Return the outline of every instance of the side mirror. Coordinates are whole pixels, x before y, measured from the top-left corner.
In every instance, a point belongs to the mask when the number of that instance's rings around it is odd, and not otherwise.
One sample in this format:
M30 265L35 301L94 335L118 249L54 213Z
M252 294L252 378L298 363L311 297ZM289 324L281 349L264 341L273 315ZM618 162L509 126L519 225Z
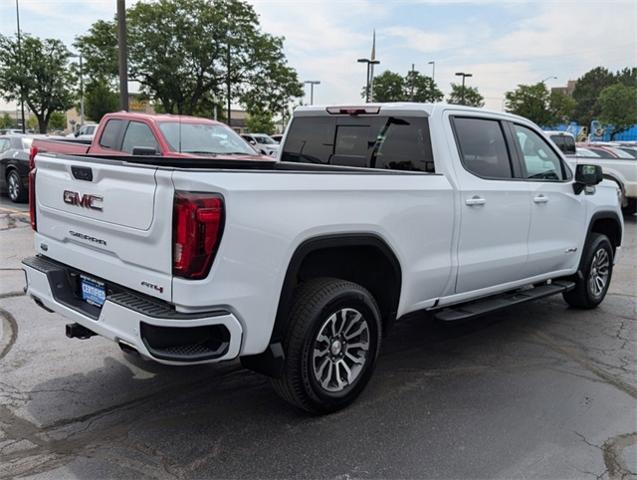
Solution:
M603 179L602 169L599 165L581 164L576 165L575 180L573 186L575 194L579 194L584 188L599 184Z
M132 155L135 156L153 156L157 155L157 152L155 148L149 147L134 147L132 150Z
M74 135L76 138L79 137L80 133L80 131L78 130L76 131L75 131Z

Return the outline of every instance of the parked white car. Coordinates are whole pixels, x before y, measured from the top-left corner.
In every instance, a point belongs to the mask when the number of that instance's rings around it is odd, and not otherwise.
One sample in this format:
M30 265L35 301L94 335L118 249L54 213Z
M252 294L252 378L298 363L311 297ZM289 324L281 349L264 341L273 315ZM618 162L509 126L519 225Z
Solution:
M65 136L68 138L75 138L79 140L92 141L97 129L98 125L94 123L88 123L83 125L75 131Z
M266 134L254 133L248 134L242 134L241 137L245 140L261 153L265 155L274 156L278 154L280 146L279 143Z
M566 155L574 155L576 152L576 141L575 137L572 133L564 131L545 131L544 133L548 136L559 149Z
M37 256L23 260L28 293L38 304L69 319L66 335L83 339L99 333L124 348L165 364L188 365L241 358L243 365L272 377L275 390L291 404L310 412L325 413L345 407L359 395L372 375L384 336L396 320L416 312L430 311L442 322L460 321L530 300L560 293L571 307L589 309L599 305L607 293L622 242L623 222L614 184L603 181L599 166L579 164L574 174L560 152L535 124L521 117L460 106L400 103L359 106L302 107L296 110L286 134L279 161L240 161L224 155L193 159L142 156L99 158L40 153L33 158L31 215Z
M630 214L637 212L637 151L633 147L610 144L601 144L595 143L582 146L578 145L576 155L573 157L576 164L581 163L592 164L601 166L604 177L614 182L619 188L621 205L625 212Z

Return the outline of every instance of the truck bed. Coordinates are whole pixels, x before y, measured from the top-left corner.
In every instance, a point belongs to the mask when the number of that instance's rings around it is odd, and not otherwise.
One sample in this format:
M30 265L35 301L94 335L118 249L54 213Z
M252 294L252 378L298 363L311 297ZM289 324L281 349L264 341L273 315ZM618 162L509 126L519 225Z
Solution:
M60 137L58 138L48 138L44 139L38 138L34 140L32 147L37 149L40 153L47 152L65 154L70 154L74 155L79 154L87 154L91 145L91 140L83 140Z

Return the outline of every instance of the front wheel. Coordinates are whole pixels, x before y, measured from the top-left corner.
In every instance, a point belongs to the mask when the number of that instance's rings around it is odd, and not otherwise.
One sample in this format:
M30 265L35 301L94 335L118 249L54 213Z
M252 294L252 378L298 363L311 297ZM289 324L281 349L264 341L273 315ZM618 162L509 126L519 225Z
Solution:
M574 289L563 294L565 301L571 306L576 308L589 309L597 307L603 300L608 290L611 280L613 265L613 250L610 241L606 235L596 233L592 233L587 243L580 264L580 271L582 275L577 281Z
M283 343L286 357L283 375L273 381L274 388L281 397L293 405L312 413L330 413L346 407L361 393L373 373L380 346L381 319L378 307L373 297L365 288L348 281L326 278L310 280L301 285L296 292L287 333Z

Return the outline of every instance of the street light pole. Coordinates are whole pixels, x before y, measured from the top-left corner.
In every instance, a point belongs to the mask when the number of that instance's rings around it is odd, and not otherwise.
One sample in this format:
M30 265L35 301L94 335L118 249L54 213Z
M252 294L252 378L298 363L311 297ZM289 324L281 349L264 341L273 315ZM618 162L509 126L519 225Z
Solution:
M361 58L356 61L359 63L367 63L366 85L365 98L366 103L369 103L370 99L370 83L372 80L370 77L370 69L371 65L375 65L380 64L380 60L372 60L364 58Z
M125 0L117 0L118 40L118 65L119 73L120 95L120 103L122 110L129 111L128 86L127 63L127 41L126 18Z
M21 35L19 13L19 7L18 0L16 0L16 9L17 31L17 37L18 49L19 61L20 69L23 70L22 60L21 39ZM22 80L20 82L20 103L21 107L22 127L22 134L26 133L26 126L24 104L24 94ZM23 73L21 70L21 76Z
M455 75L458 76L462 76L462 83L461 100L461 104L465 106L465 78L469 77L473 77L471 73L460 72L456 72Z
M432 82L435 83L435 61L429 61L428 64L432 65Z
M557 77L555 76L549 76L545 78L539 83L544 83L548 80L553 79L557 80Z
M307 80L309 81L304 81L304 84L309 84L310 86L310 105L313 105L313 97L314 85L319 85L320 83L320 81L312 80Z

